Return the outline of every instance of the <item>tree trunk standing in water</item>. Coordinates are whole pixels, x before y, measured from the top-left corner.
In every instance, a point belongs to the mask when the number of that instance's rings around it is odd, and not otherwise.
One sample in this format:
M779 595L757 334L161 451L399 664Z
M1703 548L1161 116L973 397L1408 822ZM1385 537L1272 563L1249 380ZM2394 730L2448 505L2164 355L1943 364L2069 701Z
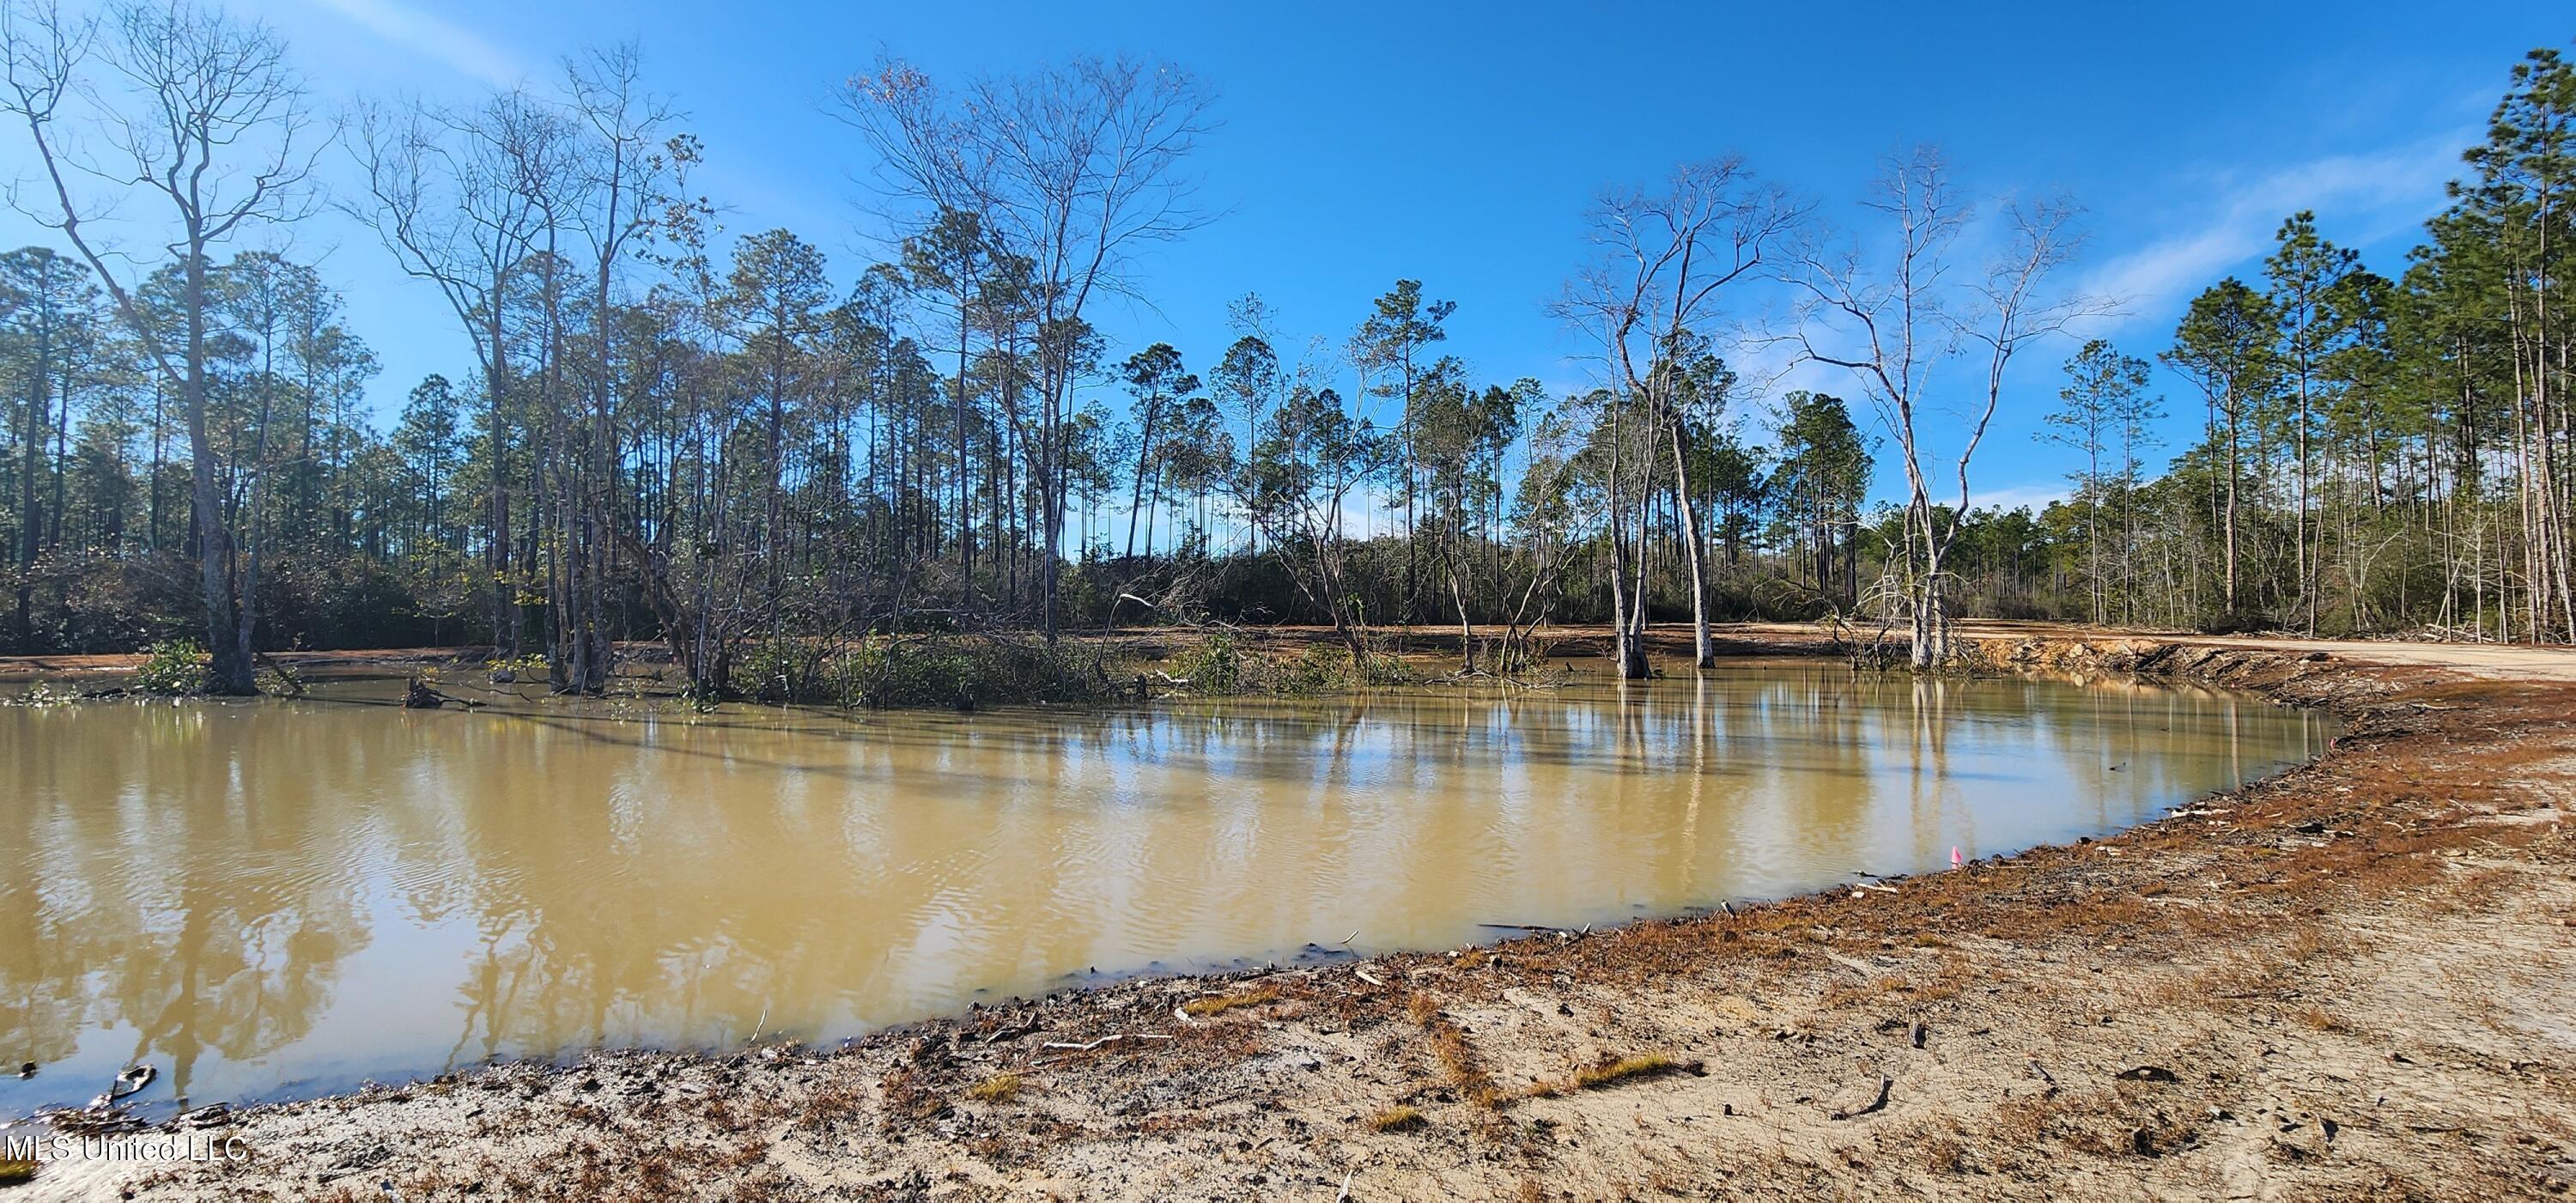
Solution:
M1630 430L1641 418L1635 405L1622 403L1615 394L1605 389L1596 396L1612 409L1608 420L1610 451L1604 472L1606 498L1605 523L1611 544L1610 578L1613 607L1613 663L1622 680L1644 680L1652 674L1644 648L1645 612L1643 547L1645 499L1650 487L1654 442L1650 432L1643 436L1644 452L1633 456L1624 448L1639 437ZM1622 472L1633 457L1640 475L1635 488L1624 496L1621 487ZM1629 513L1637 514L1635 536L1630 535ZM1628 573L1632 564L1637 568L1636 584L1631 586Z
M1714 652L1708 612L1708 581L1705 563L1706 545L1701 533L1696 505L1691 502L1689 435L1686 422L1675 414L1665 425L1674 467L1674 495L1692 598L1694 641L1694 667L1704 669L1714 667Z
M1598 341L1600 358L1615 394L1645 407L1641 420L1659 428L1633 450L1649 458L1668 448L1674 469L1673 489L1692 595L1695 666L1713 666L1707 574L1690 479L1689 424L1696 406L1713 422L1724 406L1724 368L1700 327L1716 319L1721 289L1763 268L1766 248L1804 223L1809 212L1778 188L1760 184L1739 158L1730 157L1680 166L1659 192L1628 189L1607 191L1592 207L1588 220L1600 258L1572 281L1553 311ZM1634 598L1623 599L1615 581L1634 556L1640 570L1646 549L1644 527L1632 547L1613 540L1614 610L1632 607L1636 648L1621 650L1621 671L1632 679L1644 675L1642 570ZM1636 475L1640 514L1650 507L1653 472L1641 469Z
M246 292L252 312L231 314L236 334L255 330L260 359L255 390L257 409L251 425L251 445L245 456L237 443L232 447L230 492L240 499L233 515L242 534L227 570L239 599L234 637L236 654L243 664L255 660L252 639L258 583L266 541L263 526L269 484L270 440L278 374L275 361L283 262L270 255L238 256L225 270L232 279L224 290L237 297ZM212 272L188 285L211 300ZM202 331L191 330L191 339L202 339Z
M255 580L234 580L232 539L215 486L221 469L208 436L207 253L246 227L298 217L314 153L299 146L308 125L303 84L284 63L284 47L264 26L235 24L220 13L187 6L120 5L101 18L68 20L52 4L0 7L0 44L9 92L0 103L26 124L56 205L48 225L61 231L97 274L156 370L181 395L190 434L193 521L198 531L199 583L212 662L210 688L233 695L254 693ZM82 229L82 206L69 186L65 159L80 154L55 133L66 102L95 103L93 130L117 166L73 158L78 170L124 187L146 189L168 203L174 223L169 244L181 257L183 342L175 358L135 293L107 269L102 252ZM116 111L113 97L85 86L78 77L93 47L125 79L131 111Z
M1472 675L1476 670L1475 646L1469 612L1461 579L1466 570L1462 566L1463 552L1454 538L1444 541L1449 550L1444 556L1450 592L1461 635L1461 651L1464 671Z

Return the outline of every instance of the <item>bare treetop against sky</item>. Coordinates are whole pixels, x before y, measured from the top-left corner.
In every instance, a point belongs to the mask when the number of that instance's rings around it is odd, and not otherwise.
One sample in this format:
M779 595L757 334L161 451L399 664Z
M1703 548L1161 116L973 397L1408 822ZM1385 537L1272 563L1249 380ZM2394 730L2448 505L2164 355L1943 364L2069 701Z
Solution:
M1144 303L1112 299L1093 315L1117 349L1165 340L1206 361L1227 344L1226 302L1258 290L1285 331L1341 339L1400 276L1459 303L1448 346L1493 380L1532 375L1559 392L1585 383L1579 345L1546 310L1583 254L1583 208L1604 185L1651 182L1681 161L1734 152L1841 228L1866 227L1853 200L1888 153L1935 142L1988 215L2003 197L2066 194L2084 206L2088 239L2067 280L2088 293L2125 298L2124 312L2083 329L2149 351L2166 339L2189 296L2223 273L2253 274L2286 216L2314 208L2325 235L2391 276L2483 127L2506 65L2527 48L2564 41L2563 16L2542 5L2340 7L2333 22L2242 4L2150 13L2079 5L1931 21L1924 10L1682 5L1571 13L1550 8L1261 10L1127 4L1096 11L1053 5L778 4L707 11L692 4L379 0L237 0L234 11L269 23L333 107L395 94L463 101L498 84L553 88L561 55L622 39L641 43L649 83L674 98L707 151L693 184L722 209L725 240L785 225L824 247L838 286L893 252L866 204L874 167L864 142L831 113L834 88L887 51L939 75L1007 70L1083 52L1146 54L1188 68L1216 92L1215 128L1192 160L1212 223L1148 254ZM371 234L332 214L291 228L298 258L321 259L383 363L370 402L384 416L425 373L466 374L475 357L433 287L404 275ZM2023 356L1978 475L1980 499L2012 503L2062 495L2071 453L2033 440L2073 342ZM1727 302L1747 324L1789 298L1749 289ZM47 236L17 215L0 216L0 235L23 243ZM322 165L335 189L358 190L346 155ZM1877 497L1902 495L1893 457L1881 457ZM1769 380L1761 352L1739 351L1749 383ZM1778 386L1842 384L1812 365ZM2179 400L2192 391L2160 371L2157 386Z

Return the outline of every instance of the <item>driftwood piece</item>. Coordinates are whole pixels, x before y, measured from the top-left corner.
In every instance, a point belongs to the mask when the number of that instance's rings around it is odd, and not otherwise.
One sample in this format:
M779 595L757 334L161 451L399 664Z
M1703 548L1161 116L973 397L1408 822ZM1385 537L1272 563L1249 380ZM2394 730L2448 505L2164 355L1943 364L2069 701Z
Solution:
M484 703L480 701L447 695L431 685L426 677L414 676L408 681L402 706L408 709L437 709L451 702L464 710L479 709Z
M104 1111L127 1097L140 1092L157 1077L157 1069L150 1064L130 1066L115 1076L107 1092L96 1097L89 1105L92 1111Z
M1089 1051L1123 1040L1171 1040L1177 1037L1168 1034L1146 1033L1115 1033L1085 1043L1054 1041L1045 1042L1042 1047L1048 1049L1074 1051Z

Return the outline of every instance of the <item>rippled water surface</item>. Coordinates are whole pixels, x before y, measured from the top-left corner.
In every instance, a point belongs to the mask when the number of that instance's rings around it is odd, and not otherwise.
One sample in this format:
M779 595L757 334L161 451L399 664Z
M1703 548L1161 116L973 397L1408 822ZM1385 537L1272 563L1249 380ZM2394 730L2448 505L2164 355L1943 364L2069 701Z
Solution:
M1744 661L1623 690L1605 681L1508 696L1412 694L1109 711L863 714L736 707L706 717L643 705L527 703L471 713L396 709L397 682L339 682L304 700L0 709L0 1060L41 1064L34 1080L0 1079L0 1113L91 1097L132 1060L159 1066L153 1100L262 1098L600 1044L719 1045L762 1030L831 1038L1091 975L1293 956L1307 945L1442 946L1502 934L1481 924L1581 924L1814 889L1863 870L1890 874L2120 827L2322 751L2329 720L2225 694L2027 680L1944 682L1859 678L1827 661Z

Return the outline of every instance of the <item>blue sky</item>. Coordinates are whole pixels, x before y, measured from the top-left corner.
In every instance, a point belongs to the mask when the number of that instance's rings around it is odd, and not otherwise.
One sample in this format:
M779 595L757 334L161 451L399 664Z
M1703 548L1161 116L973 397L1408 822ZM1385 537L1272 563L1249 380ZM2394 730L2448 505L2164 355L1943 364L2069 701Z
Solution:
M401 92L461 100L499 83L551 83L559 56L598 41L640 40L653 82L687 109L709 160L699 177L735 235L786 225L826 250L842 283L885 252L884 231L858 209L865 150L825 109L831 86L887 49L937 74L1003 70L1079 52L1138 51L1189 67L1216 89L1219 122L1196 163L1218 221L1144 264L1152 308L1119 306L1096 315L1120 354L1164 339L1200 368L1223 349L1227 300L1258 290L1291 334L1341 337L1400 276L1459 303L1449 347L1485 379L1535 376L1560 389L1582 382L1573 341L1541 309L1581 258L1581 209L1602 185L1651 180L1681 160L1734 151L1847 227L1878 159L1919 141L1937 144L1976 196L2068 193L2088 208L2089 246L2067 281L2127 298L2126 313L2092 329L2140 355L2159 350L2188 296L2225 273L2256 273L2274 227L2293 210L2314 207L2326 234L2393 275L2522 52L2576 32L2550 5L1976 5L1593 5L733 4L350 0L235 0L235 11L273 24L326 101ZM385 366L371 399L386 414L425 372L467 373L472 357L433 290L402 275L366 232L327 217L297 229L293 253L322 259ZM2069 455L2032 441L2072 343L2037 348L2024 364L1976 474L1983 498L2029 501L2060 493ZM2173 445L2185 441L2198 396L2168 376ZM1796 381L1858 395L1823 375ZM12 216L0 235L36 233Z

